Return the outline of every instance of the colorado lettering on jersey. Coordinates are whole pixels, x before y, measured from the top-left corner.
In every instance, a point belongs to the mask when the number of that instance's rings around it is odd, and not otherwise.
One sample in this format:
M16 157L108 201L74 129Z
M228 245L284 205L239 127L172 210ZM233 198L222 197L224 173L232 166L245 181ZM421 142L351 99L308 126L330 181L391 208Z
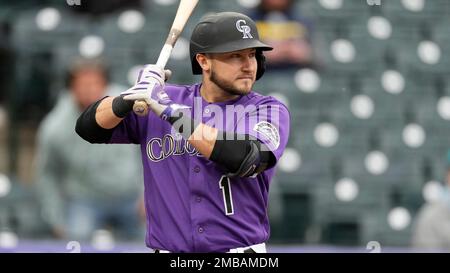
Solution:
M203 157L190 143L185 140L178 134L174 136L169 134L165 134L163 138L156 137L151 139L147 142L146 152L147 150L147 156L150 160L154 162L158 162L163 160L171 156L180 156L186 154L192 156Z

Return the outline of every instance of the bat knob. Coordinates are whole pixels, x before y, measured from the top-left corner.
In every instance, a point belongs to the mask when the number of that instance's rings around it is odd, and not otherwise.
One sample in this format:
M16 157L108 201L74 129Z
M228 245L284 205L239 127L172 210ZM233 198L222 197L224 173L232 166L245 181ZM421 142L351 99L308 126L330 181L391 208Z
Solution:
M144 101L135 101L133 107L133 111L136 115L140 116L144 116L148 115L148 106L146 102Z

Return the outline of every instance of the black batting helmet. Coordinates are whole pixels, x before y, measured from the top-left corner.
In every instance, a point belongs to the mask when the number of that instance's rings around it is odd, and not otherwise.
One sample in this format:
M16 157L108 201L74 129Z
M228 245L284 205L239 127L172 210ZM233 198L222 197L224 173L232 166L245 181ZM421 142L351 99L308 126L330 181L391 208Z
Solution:
M202 70L196 59L197 53L222 53L252 48L257 48L257 53L256 55L258 66L256 81L264 74L265 68L265 58L262 52L274 49L259 40L259 35L254 21L249 17L243 14L234 12L221 12L205 15L196 26L193 31L190 42L190 55L193 74L202 74Z

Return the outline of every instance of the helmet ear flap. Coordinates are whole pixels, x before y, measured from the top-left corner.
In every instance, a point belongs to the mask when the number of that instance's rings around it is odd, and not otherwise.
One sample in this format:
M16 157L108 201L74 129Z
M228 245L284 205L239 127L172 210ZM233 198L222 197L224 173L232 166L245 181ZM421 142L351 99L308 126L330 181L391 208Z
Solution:
M256 54L257 66L256 80L258 80L262 77L265 72L266 68L266 59L264 55L262 50L257 50Z

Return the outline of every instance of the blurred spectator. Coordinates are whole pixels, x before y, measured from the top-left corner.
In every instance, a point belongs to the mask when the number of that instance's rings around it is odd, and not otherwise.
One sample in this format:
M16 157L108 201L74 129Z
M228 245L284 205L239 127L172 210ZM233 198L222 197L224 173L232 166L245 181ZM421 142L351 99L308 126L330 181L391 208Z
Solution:
M450 167L448 167L446 177L446 184L442 187L442 191L439 199L433 202L425 204L420 210L415 220L412 242L413 247L421 249L441 250L450 251Z
M106 95L116 95L125 89L119 86L108 85L107 72L100 61L77 60L71 69L67 81L70 93L66 92L62 94L53 110L48 114L40 126L38 133L37 175L36 188L41 205L44 221L48 223L55 237L80 240L88 240L96 229L110 229L118 239L141 240L144 236L144 221L140 220L143 190L142 165L140 161L138 147L123 146L107 147L103 145L92 145L86 142L75 134L74 129L77 118L86 107Z
M268 68L274 69L295 68L307 67L312 66L314 61L312 45L312 24L300 15L292 8L295 1L291 0L261 0L260 4L250 16L256 21L261 40L266 43L274 47L274 51L265 52Z

